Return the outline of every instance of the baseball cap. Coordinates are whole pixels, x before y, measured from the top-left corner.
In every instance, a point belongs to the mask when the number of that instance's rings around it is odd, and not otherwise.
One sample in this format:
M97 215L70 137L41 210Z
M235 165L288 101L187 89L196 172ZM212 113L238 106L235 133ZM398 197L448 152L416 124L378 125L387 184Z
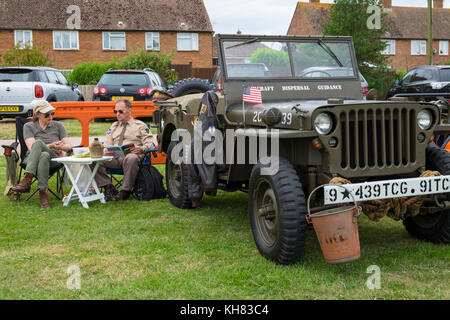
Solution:
M39 100L35 102L33 102L33 111L36 115L37 112L44 114L55 110L55 108L54 107L50 105L50 103L44 100Z

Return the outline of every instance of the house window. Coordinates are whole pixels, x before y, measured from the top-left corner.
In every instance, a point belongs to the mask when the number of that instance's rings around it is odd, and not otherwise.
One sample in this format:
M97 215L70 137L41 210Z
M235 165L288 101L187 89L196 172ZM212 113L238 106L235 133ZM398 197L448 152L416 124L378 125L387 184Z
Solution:
M103 50L126 50L126 41L125 32L103 32Z
M448 46L449 42L447 41L439 41L439 55L448 55Z
M146 32L146 49L149 50L154 50L159 51L160 49L160 39L159 32Z
M177 33L177 50L180 51L198 51L198 34L196 33Z
M78 50L79 48L79 42L78 31L53 31L53 49L56 50Z
M382 52L382 54L387 55L395 55L395 40L382 40L386 45L385 49Z
M20 47L23 48L25 43L30 43L28 44L32 46L32 31L30 30L15 30L15 45L21 44L20 45Z
M426 55L426 40L411 40L411 55Z

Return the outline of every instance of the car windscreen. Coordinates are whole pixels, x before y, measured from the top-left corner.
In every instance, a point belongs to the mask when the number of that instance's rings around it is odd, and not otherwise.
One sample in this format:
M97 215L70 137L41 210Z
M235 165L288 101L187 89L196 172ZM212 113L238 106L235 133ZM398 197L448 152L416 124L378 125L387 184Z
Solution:
M108 85L125 86L146 86L148 83L146 74L140 73L105 73L100 80L99 85L108 86Z
M446 69L441 69L440 72L440 81L443 82L450 82L450 68L444 68Z
M265 39L254 38L252 39L237 41L228 41L224 40L222 44L225 61L226 75L227 78L306 78L312 77L317 78L355 77L356 74L353 65L353 59L350 42L323 40L269 41Z
M12 82L26 82L33 81L33 79L32 74L33 76L32 70L28 69L2 69L4 70L0 70L0 81L7 82L11 81Z

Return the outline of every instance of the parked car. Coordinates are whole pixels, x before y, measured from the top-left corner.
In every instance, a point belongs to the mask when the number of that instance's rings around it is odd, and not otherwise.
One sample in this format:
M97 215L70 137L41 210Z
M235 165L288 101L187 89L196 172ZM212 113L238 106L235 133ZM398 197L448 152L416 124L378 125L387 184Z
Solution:
M32 101L37 100L46 100L50 102L65 101L84 101L83 94L77 89L78 85L75 83L70 86L67 80L59 70L48 67L0 67L0 118L23 116L32 116Z
M393 86L388 90L387 98L395 96L404 96L412 98L415 100L429 101L436 100L441 96L450 102L450 66L446 65L442 65L440 66L419 66L410 70L400 81L396 80Z
M319 78L326 77L346 77L353 76L353 71L351 68L339 67L311 67L304 70L300 76L303 77L315 77ZM359 79L361 83L362 92L363 94L363 98L366 99L369 90L368 87L368 83L361 73L358 70Z
M137 70L125 70L111 69L104 73L94 90L93 97L93 101L113 101L125 98L131 101L151 101L153 88L157 87L161 88L165 88L165 85L159 74L151 69Z

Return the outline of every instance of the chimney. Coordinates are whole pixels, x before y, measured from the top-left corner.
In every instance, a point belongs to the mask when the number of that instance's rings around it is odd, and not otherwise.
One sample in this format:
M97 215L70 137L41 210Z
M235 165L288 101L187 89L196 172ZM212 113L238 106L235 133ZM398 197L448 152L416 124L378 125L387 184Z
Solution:
M392 9L392 0L381 0L382 4L383 4L383 8L388 9Z
M320 3L320 0L311 0L308 2L313 3Z
M443 6L443 0L433 0L433 8L441 8L442 10Z

